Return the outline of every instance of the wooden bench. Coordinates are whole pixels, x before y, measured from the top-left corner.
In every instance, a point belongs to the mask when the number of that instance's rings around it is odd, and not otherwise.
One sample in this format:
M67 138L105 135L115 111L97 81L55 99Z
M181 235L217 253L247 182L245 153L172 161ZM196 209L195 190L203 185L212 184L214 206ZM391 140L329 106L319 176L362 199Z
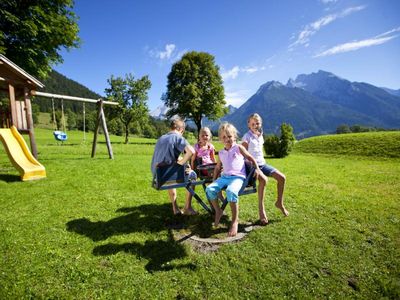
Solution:
M207 184L212 183L212 177L209 176L212 172L211 168L215 168L216 164L203 166L199 166L198 169L207 168L211 171L208 176L199 176L201 180L189 180L187 175L185 173L185 166L176 163L168 165L166 164L161 164L157 166L155 175L152 182L152 187L158 190L166 190L184 187L196 200L205 210L211 214L213 214L213 210L212 205L208 206L195 191L194 187L198 185L202 185L205 192ZM246 163L246 178L239 193L239 196L245 195L257 192L256 185L256 179L254 176L255 168ZM221 208L224 209L228 202L225 196Z

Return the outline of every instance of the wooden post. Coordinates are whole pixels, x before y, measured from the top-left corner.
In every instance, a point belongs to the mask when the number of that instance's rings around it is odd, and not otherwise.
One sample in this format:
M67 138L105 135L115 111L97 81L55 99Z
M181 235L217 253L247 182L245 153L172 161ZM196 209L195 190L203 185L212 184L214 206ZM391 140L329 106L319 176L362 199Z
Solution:
M101 123L106 140L109 156L110 159L113 159L113 153L109 136L107 127L104 113L103 108L103 101L101 98L97 103L98 107L98 111L94 136L92 148L92 153L91 157L93 158L95 156L97 144L98 131Z
M102 100L101 100L97 102L98 110L96 122L96 126L95 127L93 141L92 148L92 152L91 156L92 158L95 156L97 144L97 139L100 122L102 106Z
M29 89L25 87L24 90L24 97L26 114L26 118L27 128L29 133L31 149L32 154L37 160L38 158L37 147L34 134L34 129L32 113L31 103L29 95L30 95Z
M18 128L17 119L16 101L15 94L15 90L13 85L9 83L9 94L10 100L11 118L11 125L13 125Z
M102 126L105 137L108 150L110 160L111 159L113 159L113 153L111 144L110 139L108 132L105 116L103 109L101 109L101 112Z
M86 139L86 131L85 116L85 102L81 102L83 103L83 140L85 143Z

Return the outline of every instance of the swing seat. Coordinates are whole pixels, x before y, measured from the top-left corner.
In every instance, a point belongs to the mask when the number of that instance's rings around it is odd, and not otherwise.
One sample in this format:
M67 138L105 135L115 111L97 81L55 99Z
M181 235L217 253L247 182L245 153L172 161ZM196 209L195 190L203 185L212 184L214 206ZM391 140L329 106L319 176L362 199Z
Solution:
M61 141L62 141L62 142L67 140L67 138L68 138L66 133L62 131L54 131L53 134L56 140Z

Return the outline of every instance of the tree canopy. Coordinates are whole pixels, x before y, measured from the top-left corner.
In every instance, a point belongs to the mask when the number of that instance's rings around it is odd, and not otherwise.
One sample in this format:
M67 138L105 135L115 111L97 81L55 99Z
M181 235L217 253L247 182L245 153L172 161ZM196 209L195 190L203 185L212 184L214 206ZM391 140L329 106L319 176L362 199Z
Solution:
M2 0L0 3L0 53L4 55L32 75L44 79L51 70L52 65L63 61L59 52L62 48L69 49L78 47L80 43L78 32L77 18L72 10L73 6L73 0L44 0L26 1Z
M148 95L148 91L151 87L151 82L147 75L139 79L135 79L132 74L127 74L125 78L112 76L108 81L110 87L105 89L106 96L109 100L118 102L119 106L116 110L118 115L124 126L125 134L125 143L128 143L129 131L129 126L132 121L136 121L138 124L143 120L148 118L149 112L147 105Z
M219 72L219 68L215 63L214 57L208 53L191 51L185 54L181 59L173 65L171 71L168 76L167 92L164 96L165 105L170 108L167 114L167 118L176 115L193 120L199 132L201 126L201 121L203 117L207 117L211 120L216 120L224 115L227 111L225 104L223 82Z

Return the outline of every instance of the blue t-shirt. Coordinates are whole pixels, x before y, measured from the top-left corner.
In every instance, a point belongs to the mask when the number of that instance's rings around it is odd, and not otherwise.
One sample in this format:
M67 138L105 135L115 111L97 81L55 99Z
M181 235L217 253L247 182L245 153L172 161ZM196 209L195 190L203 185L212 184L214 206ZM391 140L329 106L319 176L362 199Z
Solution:
M162 163L171 164L177 161L180 154L184 151L185 147L189 144L183 136L175 132L170 132L165 134L159 138L156 144L151 164L151 170L154 175L157 164Z

